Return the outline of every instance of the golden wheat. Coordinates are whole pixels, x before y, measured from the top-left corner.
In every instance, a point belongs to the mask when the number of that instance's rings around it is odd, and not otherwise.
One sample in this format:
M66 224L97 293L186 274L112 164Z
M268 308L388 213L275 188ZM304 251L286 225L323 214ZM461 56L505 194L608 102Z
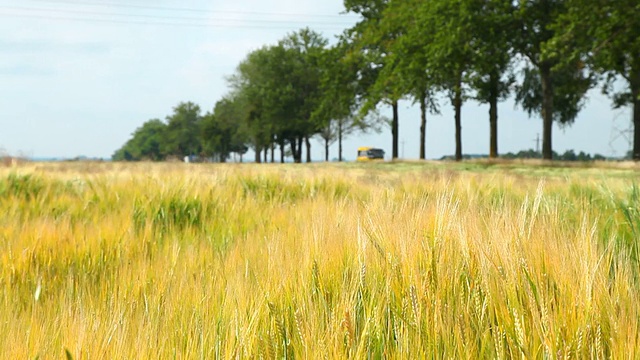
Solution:
M88 163L46 164L23 163L0 171L0 358L62 358L67 353L76 358L99 359L126 358L405 358L638 357L640 305L640 192L635 184L637 168L563 168L523 165L519 163L444 165L439 164L218 165Z

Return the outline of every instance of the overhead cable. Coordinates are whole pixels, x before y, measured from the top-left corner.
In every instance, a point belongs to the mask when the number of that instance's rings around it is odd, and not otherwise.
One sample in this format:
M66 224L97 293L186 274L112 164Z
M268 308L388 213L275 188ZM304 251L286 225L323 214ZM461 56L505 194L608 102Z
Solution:
M113 17L136 18L160 20L182 21L187 23L194 22L205 22L205 24L209 22L236 22L253 24L283 24L295 26L315 25L326 26L348 26L348 23L340 22L321 21L285 20L241 19L243 18L203 17L181 16L155 15L141 14L119 13L95 11L64 9L42 8L7 6L0 6L0 10L5 10L23 12L46 12L48 17L50 13L67 14L72 14L89 15L103 17Z
M199 13L222 14L249 15L276 16L288 16L318 18L338 18L353 21L358 19L352 15L330 14L306 13L293 13L271 12L241 11L236 10L232 11L223 11L204 9L193 8L173 7L155 6L131 4L114 2L93 2L78 0L29 0L32 2L55 4L59 4L78 5L98 7L115 7L135 9L142 9L160 11L194 12Z

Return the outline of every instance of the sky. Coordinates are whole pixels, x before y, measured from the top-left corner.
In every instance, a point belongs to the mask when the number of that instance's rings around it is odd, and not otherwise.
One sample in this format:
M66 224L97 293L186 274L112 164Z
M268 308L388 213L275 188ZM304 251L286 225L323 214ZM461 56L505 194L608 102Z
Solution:
M179 102L192 101L208 112L229 90L225 77L231 75L248 53L265 45L274 44L290 33L306 26L321 33L330 40L357 21L357 16L344 13L343 0L214 0L0 0L0 153L38 158L71 158L83 156L107 159L130 138L132 133L147 120L155 118L165 119ZM630 128L630 109L612 110L610 100L595 89L589 93L586 105L572 126L553 129L553 149L559 153L570 149L609 156L623 156L629 148L626 131ZM536 139L542 133L542 121L517 108L511 97L499 106L499 152L513 152L536 147ZM487 154L489 147L488 106L467 101L463 107L462 120L463 153L468 154ZM427 158L433 159L455 153L453 108L445 98L440 98L440 115L429 115L427 127ZM419 150L419 109L408 100L400 104L400 158L417 159ZM379 133L355 134L345 140L344 153L346 159L354 159L358 146L375 146L391 154L391 135L389 127ZM319 140L312 142L312 159L323 160L325 150ZM337 158L337 144L331 147L331 158ZM382 113L389 115L389 109L381 108Z

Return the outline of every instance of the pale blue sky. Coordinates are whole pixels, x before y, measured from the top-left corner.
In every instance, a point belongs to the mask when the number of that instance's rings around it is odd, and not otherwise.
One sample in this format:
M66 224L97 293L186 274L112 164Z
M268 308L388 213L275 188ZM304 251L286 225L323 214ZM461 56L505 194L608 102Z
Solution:
M247 53L266 44L273 44L290 32L307 25L331 38L353 22L355 16L339 16L343 9L341 0L240 0L232 1L124 0L112 1L90 0L0 0L0 150L35 157L73 157L81 155L107 158L128 139L133 131L149 118L165 118L180 101L193 101L208 111L228 91L224 77L231 74ZM608 155L623 155L628 145L624 139L619 139L610 146L610 140L618 134L613 127L629 128L630 110L612 110L609 101L595 90L590 93L589 102L573 126L564 130L554 128L553 149L560 152L570 149ZM535 147L534 140L542 127L539 118L530 118L509 100L500 105L499 142L500 153ZM463 110L463 153L488 153L488 107L467 101ZM454 152L454 131L452 106L442 100L442 115L431 115L428 120L427 158L437 158ZM400 109L400 138L404 143L403 158L418 158L419 111L408 102L403 102ZM346 159L353 159L357 146L368 145L391 151L391 132L385 128L381 134L352 135L345 144ZM314 142L313 159L323 159L323 148L319 142ZM333 145L331 157L337 157L337 146Z

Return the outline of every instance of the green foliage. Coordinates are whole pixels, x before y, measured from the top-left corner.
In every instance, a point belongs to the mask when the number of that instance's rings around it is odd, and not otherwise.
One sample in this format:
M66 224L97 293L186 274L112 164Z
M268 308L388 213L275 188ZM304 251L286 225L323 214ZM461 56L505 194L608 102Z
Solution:
M616 239L616 245L624 248L627 252L633 261L637 263L640 261L640 188L634 183L630 188L627 197L617 202L618 211L622 214L626 228L623 232L619 233Z
M602 93L610 96L614 107L630 106L633 110L634 140L632 155L633 160L640 160L640 7L636 0L567 0L569 10L560 17L553 29L559 34L547 48L551 52L561 49L570 49L569 61L576 59L584 63L593 74L603 79ZM627 84L623 88L613 85L619 80Z
M225 162L231 152L243 154L248 150L244 144L248 141L243 121L246 117L241 101L237 99L224 99L216 103L213 113L208 113L202 118L201 139L204 152L209 155L213 155L218 158L220 162Z
M548 52L553 52L562 47L571 49L571 55L567 60L576 59L584 60L594 73L607 76L605 84L605 91L610 93L613 80L620 77L628 83L628 88L616 94L612 93L615 99L615 106L622 106L630 104L634 100L630 98L633 84L640 68L640 21L638 16L640 12L637 1L633 0L567 0L568 11L560 16L559 21L552 27L559 34L548 47Z
M200 200L194 197L189 197L177 193L163 195L157 198L151 198L144 202L139 201L134 205L133 214L133 223L137 230L143 230L149 223L158 234L166 234L172 231L181 231L187 229L201 229L206 215L205 208Z
M358 74L363 65L363 56L359 53L351 51L350 45L343 37L339 43L325 51L321 60L320 98L312 114L313 121L321 125L319 135L325 142L326 147L337 141L341 144L345 137L357 131L365 132L369 130L379 131L378 125L384 121L382 117L377 116L375 112L370 116L357 116L359 109L362 105L356 96L359 87ZM342 152L337 156L342 160ZM325 161L329 160L327 151Z
M585 105L585 95L592 85L592 81L580 68L576 67L574 69L566 68L555 70L551 79L554 93L553 100L553 120L561 125L567 125L573 123L582 107ZM516 88L516 101L530 116L540 114L542 114L543 104L543 94L540 74L538 70L527 66L523 71L522 75L523 81Z
M116 151L112 157L114 161L130 161L146 159L156 161L164 159L166 155L162 150L162 145L164 142L167 131L167 126L160 120L154 119L146 122L132 134L133 137L120 149Z
M360 66L357 71L358 82L355 94L361 104L359 112L362 117L375 112L379 104L383 103L391 106L393 114L390 124L392 139L392 148L391 155L393 159L398 158L399 130L399 124L398 101L407 94L403 92L404 86L394 69L397 65L397 58L394 54L393 45L401 33L402 28L397 21L384 22L388 17L387 9L393 2L385 0L346 0L344 3L347 11L355 12L361 15L361 20L345 33L345 37L351 44L351 51L360 53Z
M513 61L513 32L517 26L514 14L513 2L509 0L469 0L468 8L471 15L471 31L472 41L470 46L474 54L472 66L471 83L473 87L477 92L475 97L479 102L490 103L494 97L498 100L504 100L509 93L511 85L516 81L510 72Z
M582 98L591 85L591 79L585 72L579 58L571 57L571 50L568 46L555 48L551 46L559 34L554 27L571 8L568 0L528 1L522 0L517 2L515 13L518 29L515 33L514 40L514 49L527 60L523 84L517 88L516 101L530 114L537 113L543 118L543 158L552 160L552 125L554 120L558 121L563 124L569 124L574 120L582 105ZM563 59L570 58L568 62Z
M607 159L599 154L593 154L595 155L588 154L582 151L576 154L574 150L570 149L565 151L565 153L560 154L554 151L553 154L553 159L561 161L579 161L583 162L588 161L603 161ZM542 157L540 153L532 149L528 149L530 150L525 150L514 153L510 152L502 155L501 157L505 159L537 159Z
M167 117L167 129L165 137L165 142L162 143L162 150L164 154L177 156L181 158L187 155L196 155L200 153L202 149L200 141L200 128L202 120L201 111L199 106L191 102L179 103L174 109L174 113Z
M400 84L394 71L396 59L392 47L400 29L397 22L387 21L387 8L394 3L386 0L347 0L344 2L346 10L361 15L361 21L347 31L345 39L350 43L351 51L359 54L351 56L352 60L358 58L359 65L357 69L359 83L356 94L363 103L361 110L362 114L366 114L374 110L380 102L389 103L399 100L403 94Z
M329 182L324 180L313 182L283 181L273 177L249 177L239 179L242 191L243 197L255 198L265 202L288 203L295 203L304 199L313 199L317 197L322 197L334 201L339 201L351 197L351 192L349 188L346 184L339 182Z
M234 97L243 99L248 113L245 119L246 128L256 153L276 142L283 148L287 141L292 147L292 153L296 162L301 162L301 147L303 138L308 138L318 133L327 120L313 115L320 105L322 94L321 84L322 80L322 68L327 42L320 34L309 29L303 29L287 36L274 46L264 47L249 54L238 67L235 75L229 78Z
M44 191L46 186L42 178L30 174L24 175L14 173L10 173L6 178L0 179L0 198L9 197L14 197L28 200L32 200L38 197Z
M272 109L267 105L272 102L271 97L275 95L272 91L269 91L269 75L274 69L269 67L270 59L274 52L279 49L264 47L250 53L238 66L235 74L228 79L233 91L231 95L234 102L241 103L243 107L242 120L249 138L248 142L252 144L256 152L258 152L269 144L274 128L277 124L274 119L270 118L268 111Z
M191 102L179 103L174 109L174 113L167 117L167 122L165 123L158 119L153 119L146 122L132 134L132 138L113 154L112 159L116 161L133 161L146 160L159 161L171 156L181 158L187 155L199 155L203 148L200 136L202 119L199 106Z

